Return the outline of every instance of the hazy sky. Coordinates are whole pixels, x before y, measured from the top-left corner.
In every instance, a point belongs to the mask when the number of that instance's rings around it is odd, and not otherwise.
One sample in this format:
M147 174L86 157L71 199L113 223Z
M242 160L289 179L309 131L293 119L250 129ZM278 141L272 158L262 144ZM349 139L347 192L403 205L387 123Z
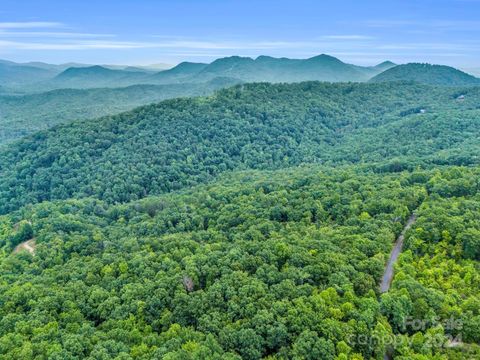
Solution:
M134 1L88 0L0 0L0 58L16 61L76 62L122 64L177 63L184 60L208 62L215 58L231 55L257 56L261 54L287 57L304 58L323 53L334 55L345 61L360 64L374 64L387 59L400 63L413 61L439 63L463 67L480 67L480 0L358 0L354 1L328 0L261 1L211 0L196 1L188 0L138 0Z

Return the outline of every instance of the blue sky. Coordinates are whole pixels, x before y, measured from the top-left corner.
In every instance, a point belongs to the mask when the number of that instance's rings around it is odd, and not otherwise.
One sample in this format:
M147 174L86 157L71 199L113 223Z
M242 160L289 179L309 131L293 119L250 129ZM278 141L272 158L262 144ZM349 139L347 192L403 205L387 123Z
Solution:
M257 56L262 54L281 57L306 58L322 53L334 55L347 62L369 65L388 59L400 63L415 61L446 64L464 68L480 68L480 0L439 0L327 1L299 0L291 1L207 0L203 1L181 0L161 1L143 0L132 1L90 0L77 1L59 0L0 0L0 58L16 61L43 61L55 63L72 62L123 64L177 63L183 60L209 62L216 58L230 55Z

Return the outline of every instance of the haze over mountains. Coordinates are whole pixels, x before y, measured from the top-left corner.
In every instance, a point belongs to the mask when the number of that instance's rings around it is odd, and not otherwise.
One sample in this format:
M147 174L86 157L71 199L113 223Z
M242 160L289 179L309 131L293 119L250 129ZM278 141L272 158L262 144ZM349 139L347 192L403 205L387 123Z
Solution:
M108 88L72 89L58 89L45 92L17 95L3 93L0 87L0 144L9 142L40 130L47 129L55 125L81 119L94 118L114 114L133 109L138 106L158 102L165 99L180 97L207 95L218 89L233 85L238 82L230 79L217 78L205 83L182 83L163 85L133 85L126 87Z
M216 77L230 77L239 81L254 82L264 81L273 82L294 82L315 80L332 82L365 81L396 64L387 61L376 66L368 67L347 64L334 57L323 54L307 59L274 58L267 56L261 56L255 59L244 57L235 56L218 59L209 64L184 62L170 69L156 72L151 68L127 67L123 68L102 66L97 65L91 66L73 64L73 66L40 64L31 63L27 64L3 63L3 72L0 78L4 86L18 87L29 84L30 90L37 89L108 87L128 86L135 84L162 84L182 82L204 82L209 81Z
M42 82L46 80L52 80L62 72L77 69L99 68L100 67L107 70L116 70L128 72L139 72L150 73L160 71L169 67L167 64L159 64L143 67L135 66L105 65L101 66L76 63L54 64L50 64L42 62L36 62L20 63L4 60L0 60L0 82L5 87L12 87L16 89L21 89L28 84L30 89L36 90L31 86L35 83L37 87L41 87ZM81 87L81 85L77 85L74 87Z
M276 58L268 56L260 56L255 59L247 57L234 56L218 59L209 64L201 63L183 62L172 68L160 71L153 64L151 67L98 65L89 65L72 63L57 65L35 62L20 64L8 61L0 61L0 82L4 90L21 92L44 91L65 88L73 88L78 89L107 87L114 88L141 84L158 85L177 83L201 83L209 81L217 77L228 78L238 82L285 82L318 81L337 82L394 81L414 81L427 84L446 85L477 85L479 80L473 76L451 67L425 64L407 64L398 66L388 60L375 66L359 66L345 63L334 57L323 54L307 59ZM157 66L167 66L161 63Z
M45 129L60 123L66 123L76 120L115 114L140 106L170 98L211 94L213 91L239 83L254 82L289 83L305 81L350 82L368 82L413 81L419 83L446 86L470 86L480 84L480 79L450 67L425 64L413 64L397 65L387 60L375 66L359 66L345 63L334 57L323 54L307 59L294 59L260 56L255 59L245 57L235 56L218 59L209 64L188 62L183 62L170 69L158 71L158 67L167 66L163 64L154 65L150 67L98 65L91 65L72 63L57 65L35 62L20 64L8 61L0 61L0 144L9 142L39 130Z

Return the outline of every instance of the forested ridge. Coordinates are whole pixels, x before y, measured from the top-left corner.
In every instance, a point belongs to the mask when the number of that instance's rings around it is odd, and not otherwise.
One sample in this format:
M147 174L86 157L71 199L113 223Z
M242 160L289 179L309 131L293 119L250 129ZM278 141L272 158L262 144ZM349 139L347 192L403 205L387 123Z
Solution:
M170 100L111 117L59 126L47 131L37 133L5 148L0 154L0 212L4 213L26 204L47 200L94 196L110 202L123 202L184 188L211 180L222 172L241 169L277 169L307 163L329 164L387 162L386 169L400 169L418 164L438 164L469 165L478 163L479 88L459 88L449 89L412 84L331 84L308 82L297 84L248 84L222 90L209 97ZM465 95L465 100L457 101L458 94Z
M480 80L471 75L447 66L414 63L401 65L397 65L389 61L385 61L375 66L361 66L345 63L335 57L323 54L306 59L275 58L270 56L259 56L255 58L232 56L218 59L209 64L203 63L183 62L167 70L161 70L150 67L142 67L103 65L105 66L70 63L59 65L35 62L23 64L0 60L0 144L11 142L39 130L47 129L58 124L64 124L77 120L110 115L130 110L138 106L157 102L169 98L204 95L210 94L214 90L245 82L270 82L275 83L309 81L353 82L378 82L409 81L440 86L480 86Z
M435 65L424 63L410 63L392 67L370 79L371 82L406 81L413 81L424 84L450 86L480 86L480 79L474 76L452 67L441 65Z
M386 353L399 360L475 359L480 357L480 196L479 164L480 87L439 87L412 83L334 84L308 82L296 84L241 84L205 97L174 99L99 119L76 121L33 134L0 149L0 359L306 359L347 360L383 359ZM418 220L405 234L405 243L390 291L380 295L379 283L394 242L413 212ZM32 252L17 247L28 242Z

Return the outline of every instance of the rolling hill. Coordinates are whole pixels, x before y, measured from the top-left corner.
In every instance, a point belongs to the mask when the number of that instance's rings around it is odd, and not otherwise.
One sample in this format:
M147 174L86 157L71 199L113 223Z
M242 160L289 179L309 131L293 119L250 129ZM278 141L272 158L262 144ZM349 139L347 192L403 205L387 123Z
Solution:
M63 89L46 92L23 95L15 95L3 94L0 87L0 145L7 143L37 131L47 129L55 125L82 119L93 118L110 115L129 110L141 105L158 102L165 99L180 97L206 95L218 89L238 83L238 81L222 78L217 78L206 83L159 85L134 85L124 88Z
M148 77L148 73L141 71L117 70L95 65L96 66L84 67L75 67L69 68L59 74L48 82L48 86L59 88L88 88L115 87L126 86L140 83L144 83L146 78Z
M12 62L4 61L0 61L0 82L5 88L12 87L19 87L49 79L55 76L56 72L49 69L41 68L33 66L21 65Z
M255 59L247 57L232 56L218 59L209 64L184 62L170 69L153 74L147 74L139 72L128 72L124 70L114 70L99 66L67 69L50 82L48 86L57 87L89 87L108 86L112 87L120 85L124 86L129 84L140 83L157 84L206 82L219 77L233 78L245 82L295 82L313 80L335 82L357 82L366 81L380 72L395 64L386 62L373 67L364 67L347 64L334 57L322 54L308 59L299 59L277 58L266 56L260 56Z
M66 87L77 88L110 86L111 87L126 86L135 84L137 78L133 77L131 73L143 74L153 74L164 68L168 68L167 64L160 64L149 66L95 65L76 63L52 64L41 62L34 62L20 63L4 60L0 60L0 82L6 89L12 89L17 92L34 92ZM128 80L129 75L131 80Z
M294 82L308 80L316 80L336 82L345 81L364 81L386 68L395 65L390 62L385 62L374 67L363 67L347 64L329 55L322 55L303 60L261 56L255 59L235 56L216 60L210 64L183 62L172 68L158 72L151 68L112 66L94 66L72 63L59 65L34 62L22 64L0 60L0 80L4 80L0 93L0 126L0 145L39 130L47 129L57 124L118 113L142 105L170 98L209 94L212 90L229 86L235 83L261 81L276 82ZM92 91L74 91L87 89Z
M184 62L170 69L153 74L139 71L126 71L126 69L111 69L99 66L76 68L69 68L51 80L40 85L49 88L81 88L126 86L136 84L203 83L219 77L231 78L243 82L295 82L313 80L333 82L363 82L394 64L389 61L373 67L364 67L347 64L334 57L326 55L321 55L303 60L298 59L276 58L265 56L261 56L255 59L244 57L235 56L218 59L209 64Z
M390 61L385 61L373 67L376 69L376 70L382 72L394 67L398 65Z
M109 202L123 202L184 188L211 180L225 171L243 169L275 169L307 163L337 164L383 162L386 169L404 169L420 164L445 164L466 165L479 163L478 124L480 88L462 89L391 83L367 84L333 84L309 82L296 84L248 84L222 90L209 97L170 100L115 116L63 125L33 135L6 147L0 153L0 212L6 212L26 204L56 199L97 197ZM465 101L460 102L455 99L459 92L467 94ZM418 108L425 108L427 112L419 112Z
M180 82L189 81L191 78L193 76L204 69L208 65L201 63L183 62L170 69L159 72L151 77L151 81L157 83L162 83L166 84L171 83L176 83Z
M372 82L405 81L413 81L424 84L451 86L471 86L480 85L480 79L454 68L446 66L415 63L409 63L411 64L399 65L391 68L377 75L370 80Z

